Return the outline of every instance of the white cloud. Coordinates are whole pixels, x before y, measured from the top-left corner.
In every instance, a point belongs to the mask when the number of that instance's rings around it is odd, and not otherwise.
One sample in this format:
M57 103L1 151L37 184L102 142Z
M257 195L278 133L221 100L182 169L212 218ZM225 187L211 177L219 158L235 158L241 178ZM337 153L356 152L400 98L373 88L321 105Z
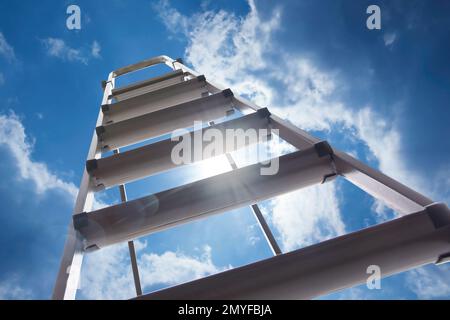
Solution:
M142 274L142 282L144 287L159 284L163 284L172 285L203 277L207 275L216 273L225 269L215 266L212 261L211 250L210 246L204 246L201 256L196 257L188 256L181 253L168 251L161 255L157 255L152 253L148 254L143 254L140 259L140 265L143 271Z
M136 296L135 292L134 285L129 258L128 248L126 244L122 244L114 246L108 247L96 252L89 254L86 258L83 268L80 290L84 298L91 299L127 299ZM138 262L142 288L144 289L158 284L169 286L192 280L222 271L225 268L220 268L214 265L211 255L211 247L205 246L199 256L192 256L177 252L167 251L160 255L151 253L138 254L146 248L146 243L139 241L135 241L136 250L139 257Z
M268 50L271 45L271 32L279 27L280 17L280 12L275 12L273 16L268 19L260 19L253 1L248 2L251 7L250 13L243 19L223 10L217 12L211 11L205 11L189 17L183 15L169 5L167 1L162 1L156 7L163 21L169 30L182 33L190 40L186 52L187 60L199 71L211 76L215 82L225 84L242 93L249 93L253 95L267 92L268 86L259 91L259 86L265 86L265 83L260 81L258 77L251 76L250 72L266 67L266 60L263 56L264 50Z
M12 276L7 280L0 282L0 300L20 300L31 299L33 298L32 291L28 289L22 287L19 283L17 276Z
M249 243L253 246L257 245L261 240L260 235L259 237L261 227L260 227L259 223L255 223L248 226L246 230L247 232L247 237L246 237Z
M189 19L181 14L175 9L171 7L168 0L162 0L152 6L154 9L159 12L161 18L169 29L174 32L183 32L188 29L189 24Z
M30 181L34 184L37 194L42 194L51 189L57 189L67 193L70 198L74 199L77 193L77 187L72 183L63 181L55 174L50 171L45 163L32 160L33 143L27 136L23 125L18 117L13 112L9 115L0 115L0 144L6 147L14 158L17 167L19 171L19 178L25 180Z
M354 287L347 289L337 293L337 299L340 300L366 300L370 299L369 297L363 289L357 287Z
M448 298L450 295L450 277L449 279L450 267L449 263L444 265L437 266L431 265L413 270L406 273L406 284L408 288L416 294L419 299Z
M127 248L126 243L105 248L96 252L91 253L86 256L83 262L82 274L80 282L80 290L84 298L91 299L129 299L135 295L130 265L128 261Z
M7 41L5 37L1 31L0 33L0 55L2 55L8 62L12 62L16 60L14 49Z
M3 73L0 72L0 86L4 84L5 82L5 78L3 74Z
M397 34L395 33L386 33L383 35L383 39L385 46L389 47L393 45L397 38Z
M44 162L40 162L32 160L32 156L34 145L34 141L27 136L23 125L18 116L12 112L8 115L0 114L0 146L6 147L13 157L19 173L17 178L34 184L36 195L42 195L51 190L55 190L62 191L67 197L70 202L74 201L78 192L78 188L71 182L64 181L55 173L50 170ZM99 209L108 205L96 197L93 203L93 209Z
M42 40L42 42L47 50L47 54L51 56L59 58L63 60L80 62L84 64L88 64L88 58L82 54L81 50L72 48L67 45L64 40L50 37L46 39Z
M318 186L313 186L280 196L270 201L269 208L265 208L266 211L271 209L271 218L274 225L280 233L283 247L283 251L289 251L319 242L326 239L332 238L345 233L345 226L340 217L339 202L336 196L336 186L333 182Z
M91 57L95 58L99 58L101 49L100 44L95 40L92 45L89 49L83 48L73 48L66 44L64 40L57 38L48 37L48 38L40 40L46 49L49 56L55 57L60 59L64 61L75 62L79 62L83 64L87 65Z
M12 111L9 115L0 114L0 146L2 150L8 152L12 157L11 165L17 166L17 179L33 186L33 190L37 196L41 196L48 192L57 190L69 203L73 203L77 194L78 189L73 183L65 181L59 177L56 173L52 172L44 162L40 162L33 160L33 153L34 141L27 136L24 126L21 121ZM23 286L24 279L14 276L8 276L8 280L0 281L0 300L5 299L29 299L33 298L33 291ZM94 200L94 207L98 208L106 205L102 201ZM72 209L68 206L68 210L65 214L69 215ZM19 189L14 192L20 192ZM31 218L32 212L29 212ZM65 229L61 231L65 232Z
M101 48L100 44L96 41L94 41L91 47L91 55L95 58L100 58L101 56L100 54Z
M400 151L401 139L400 134L389 120L383 118L373 112L370 108L367 107L360 110L353 119L353 125L357 131L356 134L369 148L373 156L378 160L380 169L388 174L395 173L397 177L406 180L411 178L404 165L401 159Z

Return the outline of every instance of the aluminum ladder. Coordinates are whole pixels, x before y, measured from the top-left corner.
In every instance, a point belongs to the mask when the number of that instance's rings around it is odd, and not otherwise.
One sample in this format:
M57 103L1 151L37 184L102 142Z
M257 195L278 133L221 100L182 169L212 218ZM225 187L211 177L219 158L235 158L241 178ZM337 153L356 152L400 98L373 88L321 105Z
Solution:
M137 299L307 299L366 282L366 267L372 264L380 265L383 277L430 263L448 262L450 255L450 211L445 203L437 203L357 160L274 115L266 108L262 108L234 94L230 89L214 84L184 65L180 59L174 60L166 56L159 56L111 72L103 85L104 94L74 210L53 294L53 299L75 299L84 253L110 245L128 241ZM133 239L195 220L245 206L251 207L274 255L270 258L190 282L147 294L142 293ZM258 202L311 185L325 183L341 176L400 213L402 217L287 253L283 254L258 206ZM257 142L250 139L245 144L222 150L234 170L131 201L127 200L126 183L175 168L170 155L176 142L169 139L138 147L121 153L120 148L171 132L176 129L190 127L195 120L211 124L190 134L202 134L211 127L224 133L226 129L275 129L281 138L299 150L279 157L279 172L274 175L261 175L259 163L238 168L229 153ZM164 64L174 70L161 76L115 89L115 79L122 75L156 65ZM96 191L119 186L122 203L92 211L93 196ZM237 109L244 115L217 125L214 120L230 114ZM101 158L107 151L114 151L113 155Z

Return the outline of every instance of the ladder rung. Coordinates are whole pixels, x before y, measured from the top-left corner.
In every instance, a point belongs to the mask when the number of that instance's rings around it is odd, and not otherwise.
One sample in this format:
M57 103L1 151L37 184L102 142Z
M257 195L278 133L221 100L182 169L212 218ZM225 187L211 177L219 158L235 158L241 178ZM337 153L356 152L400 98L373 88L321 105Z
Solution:
M157 77L137 82L118 88L112 90L111 96L119 101L126 99L130 96L136 95L138 91L139 92L143 91L137 89L147 89L144 91L151 91L162 86L166 86L178 82L183 81L183 76L188 75L181 70L176 70Z
M85 249L101 248L116 243L133 239L154 232L162 230L197 219L256 203L296 189L323 182L327 178L335 175L331 158L332 150L326 142L321 142L313 147L279 157L279 171L273 175L261 175L261 169L262 165L258 163L148 196L88 213L82 213L74 215L74 226L85 238Z
M222 300L302 299L311 299L343 288L365 283L369 276L366 269L373 264L379 266L383 277L438 261L439 257L449 251L448 242L448 235L450 231L450 212L443 204L435 204L421 211L374 226L315 244L311 246L200 279L138 297L136 299L176 299L180 300L193 299L198 300L217 299ZM439 211L438 217L434 214ZM437 223L441 218L443 222Z
M104 117L103 124L107 124L122 121L148 113L156 111L202 97L202 93L209 94L206 88L206 82L203 76L198 77L187 81L185 81L175 84L147 93L130 98L113 104L103 105L102 110Z
M232 91L228 89L221 92L164 109L142 115L137 117L103 126L97 127L96 131L98 138L99 148L104 152L140 142L144 140L148 139L171 132L176 129L192 127L195 121L201 121L206 122L226 116L233 110L232 95Z
M116 154L105 158L88 160L86 164L87 171L94 179L97 190L127 183L131 181L171 169L177 166L171 159L171 153L174 147L180 141L172 141L170 138L162 141L147 145L121 153ZM190 131L191 150L194 151L194 137L203 137L205 130L212 129L220 131L223 137L226 138L226 130L234 130L241 129L245 131L248 129L267 129L267 133L270 134L267 113L259 111L254 113L232 120L205 128L194 132ZM231 152L248 145L258 142L258 137L255 135L248 135L248 139L244 137L243 142L227 144L224 138L222 148L223 153L218 153L214 156ZM210 155L205 155L204 160ZM191 159L191 163L197 160Z

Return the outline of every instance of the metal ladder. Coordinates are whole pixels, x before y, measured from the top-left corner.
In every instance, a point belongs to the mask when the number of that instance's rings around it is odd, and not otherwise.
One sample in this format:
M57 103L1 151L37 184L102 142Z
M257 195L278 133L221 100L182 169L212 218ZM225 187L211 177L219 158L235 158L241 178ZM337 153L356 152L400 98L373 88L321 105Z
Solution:
M372 264L380 265L383 277L428 263L440 263L449 261L450 211L445 204L433 201L357 160L274 115L266 108L261 108L234 94L230 89L218 86L184 65L180 59L174 60L166 56L160 56L110 72L107 82L103 82L104 94L74 210L53 294L53 299L75 299L84 253L122 242L128 241L137 299L306 299L365 282L367 277L366 268ZM274 255L268 259L148 294L142 294L133 239L198 219L245 206L251 207ZM397 219L287 253L282 253L257 204L261 201L301 188L330 181L339 176L343 177L403 215ZM257 142L251 139L230 149L224 146L223 152L234 170L131 201L127 200L125 183L177 167L171 160L171 151L176 143L169 139L138 147L121 153L120 148L171 132L176 129L191 127L193 122L201 120L211 125L189 133L193 136L211 128L224 132L228 129L261 129L276 130L280 137L299 150L279 157L279 172L274 175L261 175L258 163L239 168L229 153ZM165 64L174 70L161 76L115 89L115 78L157 64ZM101 209L92 211L93 196L96 191L119 186L122 203ZM235 108L245 115L216 125L214 120L230 114ZM113 155L102 158L102 153L114 151Z

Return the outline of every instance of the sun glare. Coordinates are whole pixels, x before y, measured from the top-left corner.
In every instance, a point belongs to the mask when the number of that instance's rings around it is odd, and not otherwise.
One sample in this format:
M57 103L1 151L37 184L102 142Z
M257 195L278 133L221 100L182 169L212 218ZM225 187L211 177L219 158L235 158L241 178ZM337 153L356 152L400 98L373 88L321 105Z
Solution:
M225 155L222 155L215 157L198 162L195 166L196 179L202 179L223 173L231 170L232 169Z

